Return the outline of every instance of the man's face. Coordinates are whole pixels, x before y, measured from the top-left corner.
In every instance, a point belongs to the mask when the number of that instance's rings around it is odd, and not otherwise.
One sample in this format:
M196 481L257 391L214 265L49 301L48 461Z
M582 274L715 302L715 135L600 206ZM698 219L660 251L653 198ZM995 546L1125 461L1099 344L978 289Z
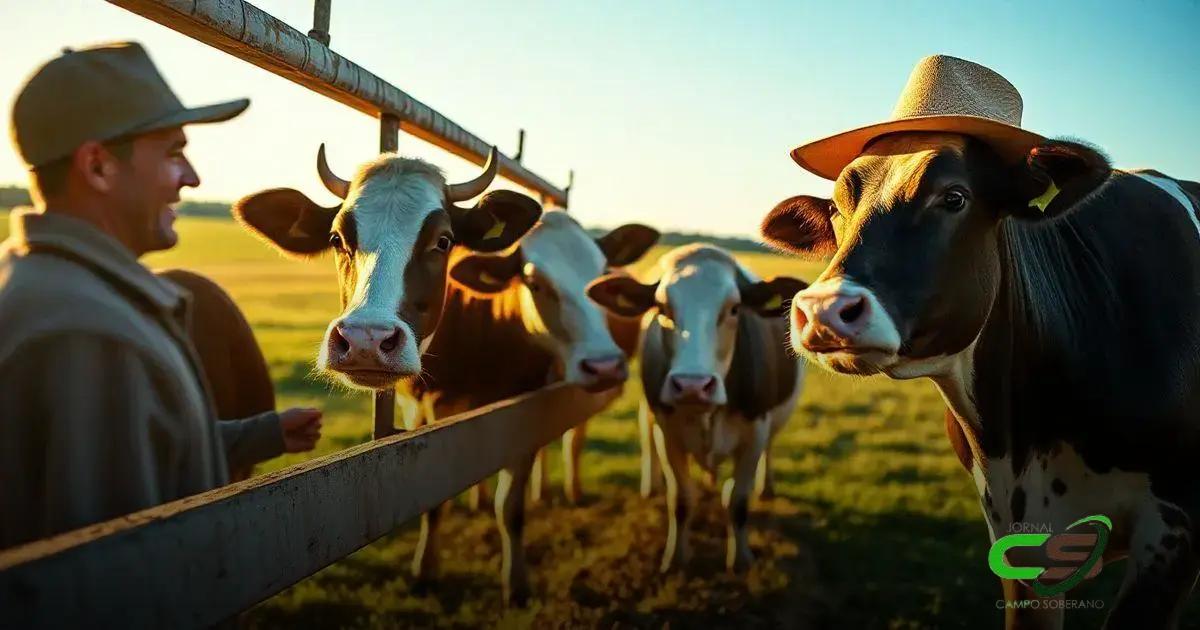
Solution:
M176 215L172 205L179 201L179 190L186 186L194 187L199 184L198 176L183 152L187 140L182 128L174 128L140 135L131 140L132 150L129 160L120 166L119 184L114 193L119 204L115 217L124 240L138 256L148 252L171 248L176 244L178 237L173 226Z

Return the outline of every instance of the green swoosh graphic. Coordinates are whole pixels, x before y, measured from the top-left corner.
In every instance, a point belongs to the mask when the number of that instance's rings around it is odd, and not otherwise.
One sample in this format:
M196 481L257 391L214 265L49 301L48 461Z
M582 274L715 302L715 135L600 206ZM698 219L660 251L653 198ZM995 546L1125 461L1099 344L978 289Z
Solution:
M1110 519L1103 515L1092 515L1080 519L1069 525L1065 530L1069 530L1080 524L1090 524L1095 528L1098 537L1091 553L1085 562L1068 578L1054 585L1045 585L1038 581L1033 582L1032 586L1035 594L1041 597L1050 597L1067 591L1079 584L1101 558L1106 546L1112 527Z

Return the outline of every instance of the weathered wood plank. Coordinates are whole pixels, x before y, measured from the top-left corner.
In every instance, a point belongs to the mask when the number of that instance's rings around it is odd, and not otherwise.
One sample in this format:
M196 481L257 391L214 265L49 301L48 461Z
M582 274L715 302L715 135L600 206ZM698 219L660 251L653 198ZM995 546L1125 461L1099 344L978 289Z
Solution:
M267 13L242 0L107 0L114 4L274 73L372 116L390 114L398 117L403 131L477 164L483 164L491 146L441 114L387 82ZM500 174L562 207L568 206L567 192L551 184L516 161L500 154Z
M212 625L282 590L347 555L542 446L607 405L619 392L591 394L572 386L556 385L537 392L462 414L412 432L395 435L274 473L0 553L0 626L26 628L97 627L199 627Z

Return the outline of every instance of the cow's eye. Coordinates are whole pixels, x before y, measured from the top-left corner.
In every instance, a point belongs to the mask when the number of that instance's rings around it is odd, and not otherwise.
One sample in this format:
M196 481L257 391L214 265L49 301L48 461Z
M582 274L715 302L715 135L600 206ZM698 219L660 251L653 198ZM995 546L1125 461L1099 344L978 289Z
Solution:
M946 192L943 198L943 204L949 211L956 212L961 210L965 207L967 199L965 194L958 190L951 190Z
M446 235L441 235L437 241L435 247L436 250L442 252L447 252L451 249L453 242L451 238Z
M344 245L342 239L338 233L332 233L329 238L329 244L335 249L339 250L339 251L344 249Z
M735 317L738 315L740 308L740 304L735 303L729 307L728 312L729 317Z

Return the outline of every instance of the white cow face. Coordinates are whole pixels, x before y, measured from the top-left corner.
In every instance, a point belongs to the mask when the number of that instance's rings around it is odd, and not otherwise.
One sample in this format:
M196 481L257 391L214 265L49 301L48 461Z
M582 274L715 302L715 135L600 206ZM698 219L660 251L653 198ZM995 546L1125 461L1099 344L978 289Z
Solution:
M662 278L653 285L642 284L627 276L609 276L594 283L588 292L596 301L619 315L634 316L650 311L663 332L663 344L669 356L648 359L669 361L667 376L658 395L662 404L669 406L688 405L716 406L727 404L725 378L729 371L736 343L739 318L746 307L766 316L778 316L786 312L784 303L805 284L795 278L779 277L769 281L761 281L723 250L709 246L685 246L667 254L660 262Z
M244 198L235 205L234 214L245 226L287 254L309 256L332 250L337 265L342 311L328 326L317 359L318 368L352 386L372 389L392 387L398 380L420 374L422 353L438 324L445 295L445 280L450 251L457 243L477 251L497 251L512 245L536 221L542 210L532 198L509 191L495 191L482 197L474 208L457 208L450 200L479 194L495 175L494 155L483 176L467 184L447 185L439 169L420 160L384 155L360 168L352 181L341 180L330 172L321 151L317 166L327 187L345 201L338 207L322 209L297 190L273 189Z
M626 359L609 331L604 313L586 295L587 286L610 268L629 264L641 257L658 239L658 232L648 227L634 224L623 226L596 240L565 212L546 212L539 223L521 239L517 248L506 256L467 256L452 266L451 278L472 292L497 297L507 291L520 302L521 317L529 331L555 354L565 380L595 390L605 389L624 381L627 375Z

